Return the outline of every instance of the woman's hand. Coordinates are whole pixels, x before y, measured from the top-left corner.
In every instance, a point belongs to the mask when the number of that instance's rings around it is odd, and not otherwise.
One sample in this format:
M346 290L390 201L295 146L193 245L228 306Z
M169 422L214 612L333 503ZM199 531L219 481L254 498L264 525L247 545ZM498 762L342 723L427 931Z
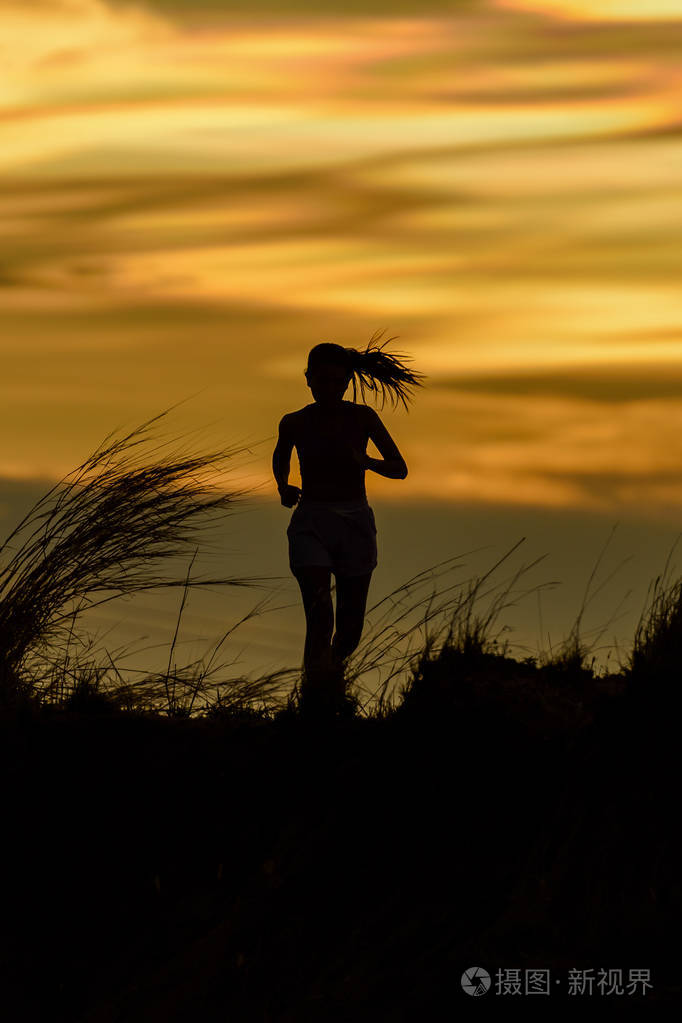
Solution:
M294 485L288 484L280 490L281 504L286 507L291 508L299 501L301 494L301 489Z

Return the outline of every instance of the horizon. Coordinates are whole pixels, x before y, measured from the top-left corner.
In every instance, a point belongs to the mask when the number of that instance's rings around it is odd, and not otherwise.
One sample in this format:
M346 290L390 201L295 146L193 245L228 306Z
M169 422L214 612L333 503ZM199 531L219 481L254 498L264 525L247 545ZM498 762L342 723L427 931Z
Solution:
M495 526L499 510L473 504L453 510L442 503L407 506L371 497L379 532L379 559L370 587L364 638L380 615L373 607L418 573L461 556L439 579L424 585L415 601L435 590L437 594L486 573L518 543L516 550L492 575L475 611L485 614L494 599L524 566L533 566L521 574L509 598L513 603L497 615L489 634L509 643L508 655L520 661L529 656L540 658L558 653L570 632L586 597L587 603L581 626L581 640L594 650L595 672L618 672L632 645L637 624L650 600L650 588L668 565L667 582L680 578L679 530L635 518L613 521L603 514L557 512L509 506L504 529ZM278 576L256 588L199 588L190 592L183 613L173 661L180 667L207 653L226 631L261 600L267 599L264 614L236 629L221 650L220 663L237 662L218 677L256 676L282 668L300 668L305 627L298 586L289 572L286 543L280 541L292 511L281 506L276 496L252 493L239 499L219 524L207 529L192 571L192 580L214 574L242 578ZM83 616L104 650L127 644L132 649L120 662L121 669L157 671L165 670L182 597L180 588L119 599ZM4 538L48 487L17 482L0 507L0 529ZM429 531L429 547L419 547L410 542L424 523ZM174 558L175 577L184 577L192 558ZM371 689L381 681L375 671L362 682ZM446 619L439 615L433 625L440 628Z

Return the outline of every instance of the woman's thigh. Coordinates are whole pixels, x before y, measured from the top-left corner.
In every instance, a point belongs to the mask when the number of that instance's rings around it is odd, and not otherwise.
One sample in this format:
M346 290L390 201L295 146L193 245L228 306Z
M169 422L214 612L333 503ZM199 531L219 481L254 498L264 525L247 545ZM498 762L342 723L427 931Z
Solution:
M300 566L295 568L293 573L298 582L301 592L306 613L318 606L323 605L331 601L331 570L324 566Z
M351 576L335 575L336 586L337 614L340 608L342 613L364 615L369 587L373 573L371 571L361 575Z

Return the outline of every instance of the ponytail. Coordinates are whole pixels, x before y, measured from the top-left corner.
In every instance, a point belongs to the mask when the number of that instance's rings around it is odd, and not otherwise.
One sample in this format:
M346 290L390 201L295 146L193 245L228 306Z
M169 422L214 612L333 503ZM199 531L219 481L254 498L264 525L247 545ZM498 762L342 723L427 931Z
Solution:
M403 363L407 356L384 352L382 348L396 338L389 338L381 344L377 343L384 331L380 330L375 333L364 350L344 347L332 342L322 342L309 351L307 372L317 366L330 363L340 365L347 371L349 379L353 381L353 401L357 399L357 385L359 385L363 401L365 397L365 389L382 394L382 410L387 394L395 407L400 400L409 412L407 403L412 397L409 390L413 387L423 386L424 374L409 370Z
M356 379L364 402L365 388L376 393L381 389L383 409L387 394L395 408L400 400L408 412L408 403L412 399L411 388L423 386L424 374L408 369L404 364L405 360L411 361L406 355L383 352L383 347L396 338L389 338L380 345L376 344L385 331L381 330L375 333L364 350L347 348L349 368L352 372L354 402L357 394Z

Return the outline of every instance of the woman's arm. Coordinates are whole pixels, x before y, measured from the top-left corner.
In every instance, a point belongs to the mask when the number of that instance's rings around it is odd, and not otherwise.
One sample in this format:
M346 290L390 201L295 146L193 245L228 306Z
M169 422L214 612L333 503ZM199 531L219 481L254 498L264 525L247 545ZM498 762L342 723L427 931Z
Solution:
M291 455L294 444L290 415L286 415L280 420L278 441L273 453L272 467L282 504L286 507L294 507L300 496L300 489L288 483L290 468Z
M365 454L361 455L364 467L388 478L399 479L406 478L408 471L406 463L393 439L377 413L370 408L370 418L369 437L374 443L384 458L376 459Z

